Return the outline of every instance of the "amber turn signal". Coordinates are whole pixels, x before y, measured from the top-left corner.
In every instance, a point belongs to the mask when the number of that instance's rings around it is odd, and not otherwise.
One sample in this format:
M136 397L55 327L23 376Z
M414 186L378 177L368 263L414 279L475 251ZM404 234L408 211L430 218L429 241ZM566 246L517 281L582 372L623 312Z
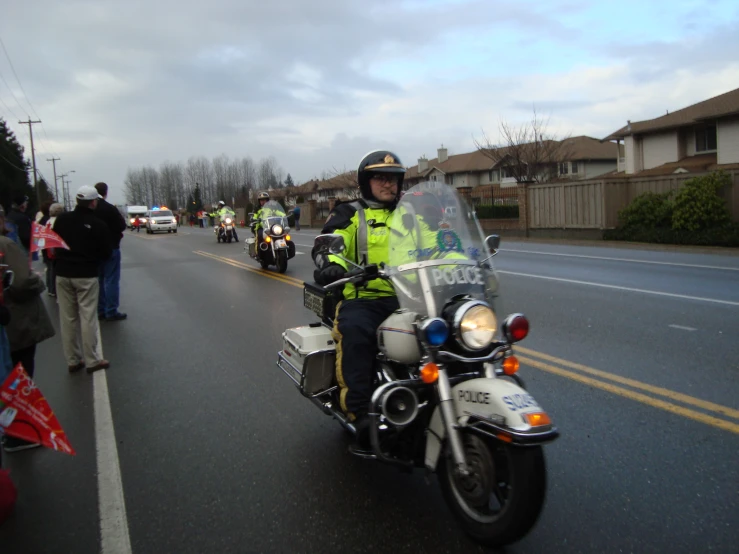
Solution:
M436 382L438 380L438 376L439 368L435 363L431 362L426 364L421 370L420 373L421 379L424 383L429 384Z
M286 238L287 241L290 241L291 240L291 236L289 235L287 235Z
M515 374L518 370L520 365L518 359L514 356L510 356L504 360L502 366L503 370L506 375L511 375Z
M266 243L270 243L271 241L271 237L267 236L263 238Z
M524 414L524 416L532 427L551 425L551 420L547 414L543 412L538 412L536 413L532 413Z

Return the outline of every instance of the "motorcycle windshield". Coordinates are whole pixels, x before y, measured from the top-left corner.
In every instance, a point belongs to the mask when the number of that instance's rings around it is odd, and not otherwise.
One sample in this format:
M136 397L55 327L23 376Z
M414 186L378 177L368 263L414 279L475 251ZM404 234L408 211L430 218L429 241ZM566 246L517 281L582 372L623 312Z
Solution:
M474 212L452 186L433 181L416 184L403 195L394 213L390 226L388 273L396 291L401 307L430 317L438 317L446 304L456 297L464 295L492 304L497 288L497 279L490 260L483 262L489 256L482 231Z
M263 227L266 229L271 229L275 225L279 225L284 229L288 225L286 213L282 205L275 201L269 201L262 207L262 217Z

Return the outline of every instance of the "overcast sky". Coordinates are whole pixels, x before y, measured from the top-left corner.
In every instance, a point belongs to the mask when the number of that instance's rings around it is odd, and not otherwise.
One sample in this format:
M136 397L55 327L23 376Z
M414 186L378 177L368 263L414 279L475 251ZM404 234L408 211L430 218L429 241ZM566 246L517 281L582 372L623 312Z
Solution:
M739 3L734 0L671 1L485 0L210 0L203 2L164 0L0 0L0 33L21 84L0 50L0 111L30 153L28 132L16 122L29 114L44 121L34 128L38 168L52 181L51 153L61 156L58 171L74 170L71 189L104 180L112 187L111 200L123 203L122 185L127 168L185 160L192 155L251 156L255 161L272 154L297 184L332 169L354 168L362 154L377 148L392 148L409 167L424 153L431 159L442 142L452 154L471 151L482 130L495 139L500 119L515 124L530 119L532 106L549 119L552 132L602 138L630 121L649 119L739 87Z

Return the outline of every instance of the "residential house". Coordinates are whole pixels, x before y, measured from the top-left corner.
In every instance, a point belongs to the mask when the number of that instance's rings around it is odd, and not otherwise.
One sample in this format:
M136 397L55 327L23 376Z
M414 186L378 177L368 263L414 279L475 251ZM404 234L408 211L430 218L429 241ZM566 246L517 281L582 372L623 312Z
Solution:
M707 171L724 168L739 168L739 88L654 119L636 122L628 121L626 126L606 137L603 141L615 141L619 146L623 140L625 155L619 162L619 171L626 175L644 176Z
M490 186L498 188L516 187L516 181L510 168L508 148L499 148L492 157L479 150L450 156L443 146L437 150L437 158L430 160L424 157L418 158L418 165L408 168L405 178L404 188L408 188L422 181L442 181L457 188L475 188L481 186ZM561 179L583 179L596 177L616 170L619 153L618 146L610 143L604 143L592 137L580 136L564 139L557 147L558 152L564 155L564 160L551 169Z

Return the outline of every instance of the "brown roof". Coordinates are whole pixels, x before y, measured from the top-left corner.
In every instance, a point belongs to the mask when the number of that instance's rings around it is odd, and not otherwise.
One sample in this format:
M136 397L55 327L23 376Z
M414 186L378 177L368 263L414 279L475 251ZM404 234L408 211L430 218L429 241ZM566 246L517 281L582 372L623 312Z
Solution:
M616 160L619 156L619 149L617 144L606 142L601 142L600 140L586 136L577 136L563 140L563 147L568 154L567 158L572 161L587 160ZM620 153L623 154L623 146Z
M695 124L703 120L726 116L739 113L739 88L731 91L654 119L637 122L631 122L602 140L607 141L620 139L630 135L657 131Z
M453 155L449 156L445 161L440 163L437 158L428 161L428 170L419 173L418 168L418 164L407 169L405 179L424 177L430 173L433 169L438 169L446 174L476 171L486 171L490 169L494 166L494 161L478 150L469 153Z
M499 164L478 150L468 153L450 156L445 162L439 163L437 158L428 161L428 169L420 174L417 165L407 168L405 179L421 178L425 177L435 168L440 170L445 174L487 171ZM611 143L604 143L597 139L586 136L578 136L564 139L563 146L569 154L568 159L573 161L582 160L616 160L618 156L618 145ZM504 156L508 148L504 147L497 150L500 156Z
M713 153L685 157L680 160L663 164L659 166L632 174L627 174L622 171L612 175L617 178L644 177L670 175L674 174L677 170L682 169L689 173L694 173L711 171L719 169L732 169L734 164L717 164L717 154Z
M356 179L356 171L350 171L332 177L327 179L313 179L295 187L294 190L296 194L302 194L314 192L317 190L341 190L358 186Z

